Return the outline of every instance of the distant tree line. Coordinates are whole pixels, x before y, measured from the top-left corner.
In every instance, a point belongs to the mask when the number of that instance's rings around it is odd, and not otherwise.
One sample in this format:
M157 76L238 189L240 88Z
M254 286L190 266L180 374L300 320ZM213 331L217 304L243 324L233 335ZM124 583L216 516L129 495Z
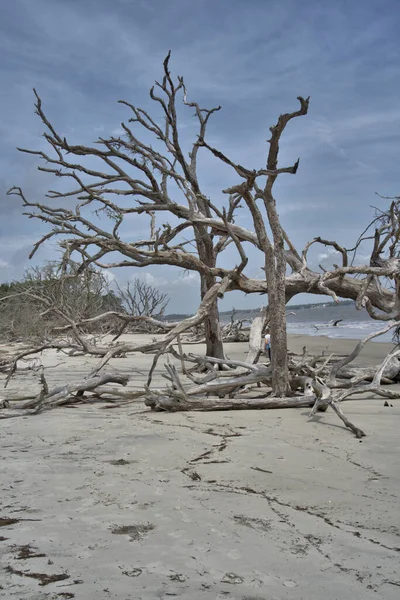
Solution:
M49 261L45 265L28 269L21 280L0 284L0 342L34 339L44 339L51 336L55 329L61 329L72 322L80 322L91 319L104 313L110 312L109 320L87 324L84 328L86 333L112 333L119 328L118 314L122 315L162 317L168 302L168 297L153 287L137 279L132 279L125 287L117 285L113 290L107 277L99 270L93 268L81 270L75 262L62 263L55 261Z

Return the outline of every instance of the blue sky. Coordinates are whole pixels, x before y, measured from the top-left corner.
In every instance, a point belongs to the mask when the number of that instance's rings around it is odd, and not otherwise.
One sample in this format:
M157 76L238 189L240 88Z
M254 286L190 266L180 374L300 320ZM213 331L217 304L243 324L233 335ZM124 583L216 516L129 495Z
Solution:
M297 109L297 95L311 96L309 115L290 123L281 144L281 165L301 158L298 175L282 177L275 190L281 218L294 243L300 247L317 235L350 245L372 216L371 205L384 206L375 191L389 196L399 194L398 184L400 135L400 3L396 0L339 0L335 2L307 0L196 0L15 0L0 3L1 120L0 125L0 281L20 277L29 263L27 257L33 243L44 229L37 223L22 216L19 202L4 195L10 185L20 185L31 199L40 200L54 182L36 170L36 158L18 153L15 146L34 148L43 147L41 122L34 115L32 87L37 89L56 128L72 142L91 143L98 137L117 132L121 121L130 116L117 102L121 98L149 109L148 89L161 74L161 63L168 50L172 49L171 70L185 77L190 97L205 106L223 105L209 126L209 141L248 169L262 166L266 161L268 130L280 113ZM198 284L195 276L186 277L171 268L146 269L139 272L117 275L121 280L137 275L171 294L171 311L192 311L197 306ZM218 162L203 157L203 189L213 198L220 198L222 189L233 180ZM240 297L233 293L223 301L222 308L260 306L260 296ZM183 130L187 142L196 135L191 114L183 113ZM36 263L56 257L55 245L46 247L37 255ZM250 253L250 275L260 274L261 256ZM331 260L322 247L316 261ZM251 226L244 212L239 219L242 225Z

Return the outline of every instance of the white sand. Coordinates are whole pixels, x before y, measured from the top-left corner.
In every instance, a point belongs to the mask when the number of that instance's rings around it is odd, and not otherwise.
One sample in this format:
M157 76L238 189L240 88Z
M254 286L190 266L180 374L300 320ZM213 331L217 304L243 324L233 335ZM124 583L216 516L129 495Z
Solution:
M305 409L214 413L169 414L148 412L141 403L118 409L103 410L97 406L65 407L39 415L1 421L1 519L21 519L0 528L0 597L36 600L69 598L97 600L203 599L388 600L399 598L399 539L400 443L398 433L400 401L385 409L382 399L359 399L343 403L344 412L369 435L360 442L329 411L310 422ZM48 352L44 361L63 364L49 371L50 383L78 379L94 366L96 359L58 357ZM118 370L139 369L138 384L142 381L152 357L143 355L113 361ZM369 365L384 356L386 344L369 344L363 360ZM14 380L7 394L11 396L33 385L32 372ZM306 338L311 347L330 345L343 349L348 341ZM69 577L44 585L31 574L64 575ZM245 345L237 344L228 349L230 357L244 357ZM291 337L291 349L300 350L305 338ZM155 379L161 385L161 363ZM27 558L28 552L44 556Z

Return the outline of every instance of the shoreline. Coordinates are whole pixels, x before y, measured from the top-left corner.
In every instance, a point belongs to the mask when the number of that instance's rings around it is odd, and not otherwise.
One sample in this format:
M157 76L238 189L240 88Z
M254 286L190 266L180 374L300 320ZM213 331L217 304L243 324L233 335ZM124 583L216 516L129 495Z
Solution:
M326 337L330 339L344 340L349 339L360 341L364 339L369 335L377 332L384 327L376 328L370 328L345 327L339 328L322 328L317 332L307 326L299 328L295 328L295 329L288 327L288 335L303 335L309 337ZM393 329L370 340L375 343L380 342L393 343ZM325 330L328 333L324 333Z

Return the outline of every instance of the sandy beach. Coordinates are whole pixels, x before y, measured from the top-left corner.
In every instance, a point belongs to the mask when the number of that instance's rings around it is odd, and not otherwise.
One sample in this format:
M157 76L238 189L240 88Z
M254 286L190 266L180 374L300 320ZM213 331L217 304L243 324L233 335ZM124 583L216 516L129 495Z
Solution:
M104 404L64 407L38 415L1 420L0 598L26 600L64 599L144 600L175 598L201 600L348 600L393 600L399 598L400 509L399 435L400 401L391 401L392 407L385 407L383 398L357 397L342 404L346 415L367 432L367 437L358 441L329 410L310 421L306 409L169 414L151 412L139 401L122 408L104 409ZM49 384L78 380L92 369L97 359L82 357L69 358L49 350L43 357ZM329 346L329 352L348 353L357 341L319 337L290 336L289 350L300 353L305 343L314 354ZM141 386L153 356L137 355L111 362L121 372L136 372L132 388ZM0 396L9 398L38 387L37 375L28 370L11 381L10 385ZM356 363L370 366L381 362L392 344L368 343ZM244 359L248 344L227 344L228 357ZM165 385L163 360L156 370L154 385ZM201 346L189 350L202 352Z

